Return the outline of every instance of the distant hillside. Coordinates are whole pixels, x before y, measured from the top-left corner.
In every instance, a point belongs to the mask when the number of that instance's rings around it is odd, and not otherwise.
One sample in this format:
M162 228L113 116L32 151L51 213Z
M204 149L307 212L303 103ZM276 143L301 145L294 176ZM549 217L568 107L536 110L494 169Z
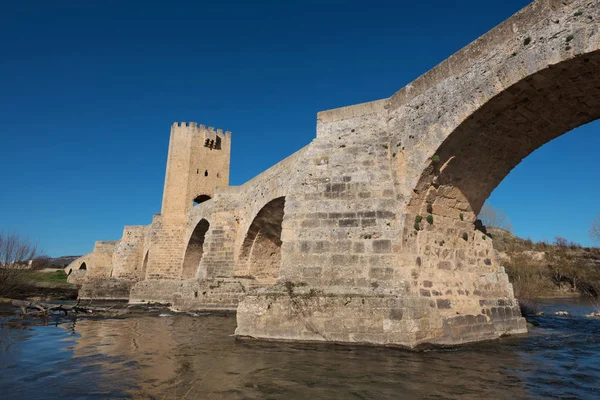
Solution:
M57 269L65 267L80 256L61 256L56 258L46 257L40 257L34 260L34 269L53 268L57 268Z
M583 247L560 239L558 243L536 242L520 238L505 230L494 228L487 228L488 233L493 237L494 247L497 251L515 289L515 295L519 298L554 297L589 293L596 294L600 291L600 248L590 247Z
M79 255L77 256L63 256L55 258L50 258L51 264L55 265L66 266L76 259L80 257Z

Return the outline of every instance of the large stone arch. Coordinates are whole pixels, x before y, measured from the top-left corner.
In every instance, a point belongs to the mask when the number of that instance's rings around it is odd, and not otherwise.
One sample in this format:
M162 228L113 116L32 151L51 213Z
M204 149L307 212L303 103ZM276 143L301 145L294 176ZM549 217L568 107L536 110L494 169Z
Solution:
M430 124L426 132L424 151L417 154L412 161L418 168L407 175L413 182L404 188L412 188L408 198L408 219L406 225L410 231L413 215L427 213L428 204L433 208L433 214L445 218L473 220L492 191L513 168L532 152L551 140L579 126L600 118L600 59L598 27L588 16L599 14L596 8L584 11L586 3L580 1L582 11L571 14L573 9L564 10L560 15L545 19L538 28L526 33L518 53L502 54L505 60L476 64L464 75L467 80L478 74L482 76L469 84L464 82L457 83L470 89L464 93L457 92L456 98L450 101L443 91L452 92L456 85L449 86L449 82L441 82L434 89L447 103L447 114L439 118L439 122ZM564 18L573 22L561 27L555 35L544 41L544 29ZM422 114L412 112L411 119L422 119ZM413 99L407 107L414 107L421 99ZM406 160L400 150L400 164ZM435 99L429 92L427 97Z
M475 215L491 191L528 154L550 140L598 117L598 66L600 39L598 24L600 12L596 3L579 0L571 1L538 0L440 64L388 99L388 129L395 138L393 153L397 166L395 184L399 197L411 212L421 212L423 192L433 184L443 186L449 182L467 196L470 209ZM431 160L436 154L441 160L435 165ZM406 226L412 226L412 219L407 221Z
M281 264L281 252L282 242L281 238L283 218L284 218L285 198L283 195L272 200L263 206L253 219L245 235L239 251L239 255L235 275L252 277L262 284L271 284L275 283L278 277Z
M206 236L210 226L209 222L203 218L198 223L194 229L187 243L182 268L182 279L192 279L197 277L201 260L204 254L204 244Z
M293 166L282 171L278 171L269 177L270 182L261 183L251 181L248 183L256 183L252 185L241 186L244 190L240 196L238 209L235 216L236 224L235 230L234 259L239 261L243 247L243 243L251 226L259 212L269 203L279 198L288 196L290 191L289 179L293 179L288 175ZM287 176L283 171L288 172Z
M400 202L403 231L399 238L400 268L411 271L413 293L424 298L434 297L445 306L439 313L447 317L456 312L472 314L489 313L479 305L515 304L511 285L495 254L492 242L481 225L474 223L483 204L493 190L521 160L546 143L579 126L600 118L600 37L597 24L600 14L597 2L570 1L568 5L548 0L535 2L390 98L388 128L396 140L393 154L396 164L395 186ZM497 327L506 325L501 316L489 314Z
M479 108L448 134L432 153L414 189L408 208L411 215L427 213L428 206L433 215L445 219L474 221L484 202L495 188L522 159L544 144L579 126L600 118L600 74L591 71L600 71L600 50L574 57L536 72L501 92Z

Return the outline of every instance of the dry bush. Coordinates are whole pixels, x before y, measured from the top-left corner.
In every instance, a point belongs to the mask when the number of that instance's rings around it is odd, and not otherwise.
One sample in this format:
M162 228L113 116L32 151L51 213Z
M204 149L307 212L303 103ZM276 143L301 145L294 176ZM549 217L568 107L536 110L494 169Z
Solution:
M53 267L51 263L51 258L47 256L39 256L35 258L32 261L31 269L36 270L40 270Z
M555 245L561 247L567 247L569 243L569 241L565 238L560 236L556 236L554 242Z
M538 314L540 310L539 304L532 300L528 299L519 299L519 307L522 315L525 316L534 316Z
M13 267L0 267L0 297L9 297L15 293L26 284L26 279L27 267L20 265L16 265Z
M542 264L533 261L530 256L523 254L514 254L508 263L505 263L505 268L514 289L516 297L521 300L530 300L546 296L552 293L554 286L551 278L551 274L548 268Z
M499 208L493 207L486 203L485 203L482 208L478 215L478 217L486 227L490 227L503 229L507 231L512 231L512 225L509 218L504 211Z
M552 279L556 284L569 283L572 287L574 291L584 293L590 288L595 286L600 280L600 271L596 266L593 260L585 257L586 252L580 249L570 250L564 247L557 247L546 253L546 257L549 269L552 273Z
M34 258L36 253L36 247L29 239L21 237L16 234L7 234L0 231L0 297L7 297L11 295L24 285L24 277L29 266L28 262Z
M586 296L590 301L596 313L600 313L600 282L592 282L594 283L589 283L583 291Z

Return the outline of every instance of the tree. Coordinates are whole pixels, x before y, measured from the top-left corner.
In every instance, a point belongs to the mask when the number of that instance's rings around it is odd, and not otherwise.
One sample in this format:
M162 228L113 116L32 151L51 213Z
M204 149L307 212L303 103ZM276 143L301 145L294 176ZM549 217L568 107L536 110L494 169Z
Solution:
M592 221L589 233L592 239L600 243L600 215L599 213L593 221Z
M0 297L7 297L19 289L23 285L25 269L29 267L28 263L35 257L37 251L36 246L29 241L29 239L21 237L16 234L7 234L0 231Z
M566 238L560 236L556 236L554 242L555 245L561 247L567 247L569 242L568 241Z
M509 218L504 211L499 208L492 207L487 203L485 203L482 208L480 212L478 217L486 227L498 228L503 229L507 231L512 231L512 225Z

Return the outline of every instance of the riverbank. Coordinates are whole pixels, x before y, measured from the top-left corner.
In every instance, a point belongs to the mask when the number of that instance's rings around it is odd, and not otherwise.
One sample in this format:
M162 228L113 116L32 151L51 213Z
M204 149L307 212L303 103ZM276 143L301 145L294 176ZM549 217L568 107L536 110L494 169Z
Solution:
M73 300L77 299L78 287L67 282L67 275L61 270L23 270L18 272L18 275L12 277L12 279L17 280L16 288L3 295L12 299L38 301Z
M502 264L505 268L514 289L516 297L521 300L529 300L543 298L593 297L600 294L600 248L590 247L584 247L558 239L555 243L541 242L535 242L517 237L510 232L501 229L491 228L487 230L492 235L494 248L498 253Z

